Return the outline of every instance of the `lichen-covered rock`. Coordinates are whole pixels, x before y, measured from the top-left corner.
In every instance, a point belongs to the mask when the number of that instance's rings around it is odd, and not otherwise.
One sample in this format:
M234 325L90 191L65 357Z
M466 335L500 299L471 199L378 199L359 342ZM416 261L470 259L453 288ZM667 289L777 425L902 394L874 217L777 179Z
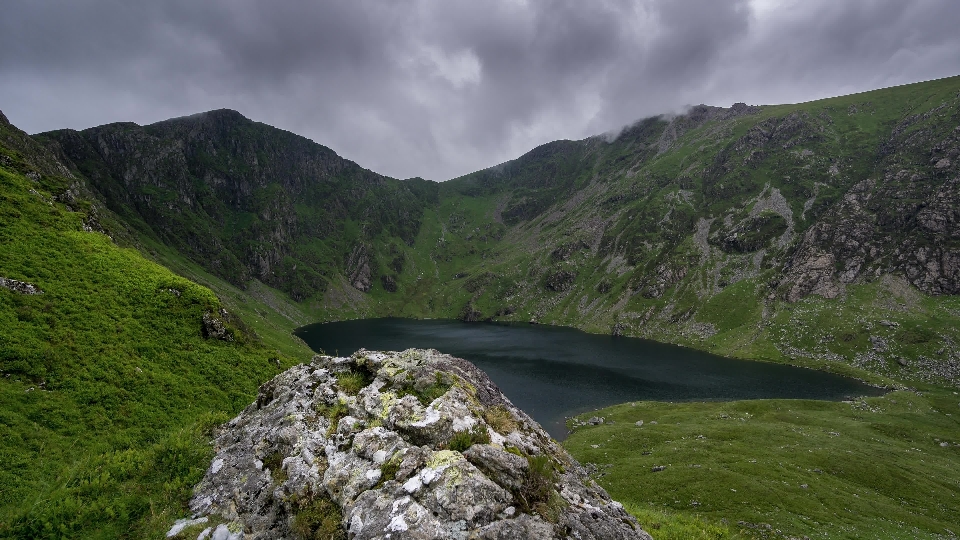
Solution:
M262 386L257 400L222 428L215 441L217 453L190 504L194 519L207 516L243 532L243 538L272 539L316 536L361 539L515 539L519 538L646 539L651 538L534 420L511 404L486 375L471 363L429 349L383 353L362 350L347 359L316 355L311 363L295 366Z

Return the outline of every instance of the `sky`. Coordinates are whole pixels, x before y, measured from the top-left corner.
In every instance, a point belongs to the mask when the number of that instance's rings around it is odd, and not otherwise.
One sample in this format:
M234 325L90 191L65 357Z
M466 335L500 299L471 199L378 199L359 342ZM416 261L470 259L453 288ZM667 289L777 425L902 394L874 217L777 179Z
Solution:
M578 139L615 130L640 118L675 112L702 102L711 105L793 103L960 74L960 0L343 0L312 1L300 0L4 0L0 25L0 108L12 123L30 133L62 128L80 129L117 121L147 123L219 108L232 108L253 119L303 135L374 171L397 178L420 177L442 181L509 160L553 139Z

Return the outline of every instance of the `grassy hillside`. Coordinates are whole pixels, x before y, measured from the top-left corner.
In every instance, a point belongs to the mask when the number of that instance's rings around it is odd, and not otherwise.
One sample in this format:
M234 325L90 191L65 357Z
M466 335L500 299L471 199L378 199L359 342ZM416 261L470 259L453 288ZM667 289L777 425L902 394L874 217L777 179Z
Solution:
M378 265L373 274L389 275L396 292L376 281L360 302L341 303L331 294L322 299L327 319L382 315L534 321L649 338L743 358L785 362L842 372L878 382L935 380L956 385L960 376L960 312L957 299L960 223L951 209L960 204L960 129L960 77L795 105L722 109L701 107L674 119L648 119L628 128L614 141L602 138L550 143L512 162L441 184L438 205L425 211L416 241L408 246L383 236L370 241ZM386 263L398 257L407 262L399 273Z
M641 402L616 406L584 416L604 416L606 424L579 427L564 444L576 458L597 468L599 483L642 518L646 511L697 516L706 523L749 537L764 538L934 539L955 537L960 525L960 413L956 392L931 387L918 392L900 391L847 403L794 400L765 400L719 403L665 403Z
M185 511L184 502L209 460L208 430L238 412L252 400L259 384L285 367L305 358L287 356L266 345L239 318L221 313L221 302L212 292L144 258L137 250L119 248L108 235L90 229L94 202L68 194L76 179L41 172L58 170L52 157L25 143L17 149L18 132L8 125L0 125L6 143L0 150L0 276L37 286L43 294L22 294L0 286L0 463L0 536L19 538L153 538ZM204 316L223 324L219 338L204 330Z

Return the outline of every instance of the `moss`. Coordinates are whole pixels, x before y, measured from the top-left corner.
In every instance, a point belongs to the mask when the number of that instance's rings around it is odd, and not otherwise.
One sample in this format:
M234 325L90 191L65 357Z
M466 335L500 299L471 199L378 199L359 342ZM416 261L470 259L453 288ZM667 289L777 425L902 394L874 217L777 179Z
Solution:
M518 448L516 446L508 445L509 446L505 446L505 450L508 452L521 457L525 457L522 451Z
M291 529L297 539L304 540L346 540L347 536L342 526L342 512L338 505L325 494L319 495L311 493L310 495L295 502L295 509L293 523Z
M288 477L286 472L282 467L283 460L285 459L284 453L280 451L275 451L263 458L263 467L270 470L273 482L278 485L283 483Z
M394 480L396 479L396 475L403 460L403 454L397 451L390 459L386 460L381 464L380 469L381 476L376 486L374 487L378 488L388 481Z
M428 406L436 399L444 395L451 388L452 384L445 379L444 375L440 372L435 372L435 380L432 384L421 389L418 389L411 385L401 387L396 391L397 396L402 398L407 395L412 395L418 399L422 405Z

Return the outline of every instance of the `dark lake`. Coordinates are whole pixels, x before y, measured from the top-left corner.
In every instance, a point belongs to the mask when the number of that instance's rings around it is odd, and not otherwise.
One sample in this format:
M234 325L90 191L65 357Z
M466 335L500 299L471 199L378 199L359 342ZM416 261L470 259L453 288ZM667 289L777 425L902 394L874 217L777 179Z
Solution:
M824 372L784 365L732 359L686 348L640 339L591 334L568 328L517 323L468 323L452 320L423 320L383 318L308 325L295 331L313 350L346 356L359 349L400 351L409 348L430 348L469 360L485 371L511 401L538 421L554 438L561 440L566 436L565 417L623 402L644 400L683 401L734 400L769 398L840 400L862 395L879 395L883 391L852 379Z

